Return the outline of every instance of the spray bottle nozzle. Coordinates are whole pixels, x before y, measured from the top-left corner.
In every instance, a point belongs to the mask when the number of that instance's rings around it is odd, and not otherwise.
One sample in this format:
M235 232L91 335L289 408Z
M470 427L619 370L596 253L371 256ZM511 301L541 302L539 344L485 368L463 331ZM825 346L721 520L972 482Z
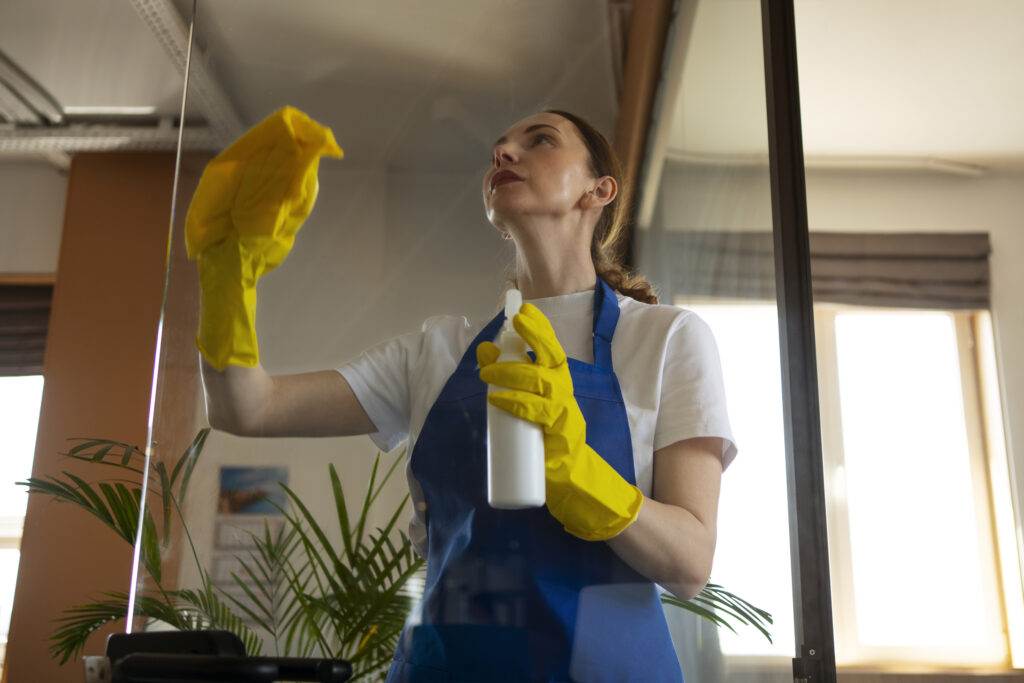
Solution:
M525 353L527 348L525 341L520 337L514 328L512 319L520 310L522 303L522 293L517 289L510 289L506 292L505 303L505 320L502 326L501 331L496 342L503 352L512 353Z
M506 293L505 304L505 314L506 320L510 326L511 324L511 320L520 310L522 303L522 295L519 290L514 288L508 290Z

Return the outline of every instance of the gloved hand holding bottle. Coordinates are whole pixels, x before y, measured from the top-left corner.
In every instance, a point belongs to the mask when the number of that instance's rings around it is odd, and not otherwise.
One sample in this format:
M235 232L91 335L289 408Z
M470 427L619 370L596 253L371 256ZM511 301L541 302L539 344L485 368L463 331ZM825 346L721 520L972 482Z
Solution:
M541 425L544 431L546 484L546 504L550 512L570 534L586 540L605 540L616 536L636 520L644 497L638 487L629 483L586 443L586 423L575 397L566 355L549 321L537 307L525 302L512 322L516 330L535 352L536 362L496 362L501 351L491 342L482 342L476 347L481 380L509 389L489 394L488 402L521 418Z
M260 362L255 327L256 285L260 277L280 265L290 252L296 234L313 208L318 190L317 171L320 156L344 157L329 128L322 126L294 107L284 107L264 119L209 162L190 204L186 220L185 235L188 258L198 262L201 291L200 323L195 343L210 365L221 371L229 364L253 367Z

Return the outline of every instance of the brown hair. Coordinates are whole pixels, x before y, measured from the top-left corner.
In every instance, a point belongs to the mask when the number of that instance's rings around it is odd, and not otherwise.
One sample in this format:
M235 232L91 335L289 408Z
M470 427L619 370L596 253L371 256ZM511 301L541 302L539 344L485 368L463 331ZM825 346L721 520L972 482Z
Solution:
M639 273L627 271L617 247L625 232L629 215L629 208L633 190L625 181L622 166L614 150L602 134L581 117L562 110L547 109L543 111L561 116L575 125L588 151L588 165L595 177L612 176L618 183L618 193L613 201L604 207L595 227L591 245L591 254L597 275L604 280L615 290L638 301L653 304L658 303L658 298L652 283Z

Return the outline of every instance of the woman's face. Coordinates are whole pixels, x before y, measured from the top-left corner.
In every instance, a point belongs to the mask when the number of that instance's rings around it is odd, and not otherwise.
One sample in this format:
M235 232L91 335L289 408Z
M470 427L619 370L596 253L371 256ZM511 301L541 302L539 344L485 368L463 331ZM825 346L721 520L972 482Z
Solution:
M524 217L535 216L557 219L571 212L595 181L588 166L588 152L574 124L560 115L544 112L523 119L508 129L493 147L491 164L483 178L483 199L488 220L502 231L514 231ZM522 180L502 181L498 174L509 170Z

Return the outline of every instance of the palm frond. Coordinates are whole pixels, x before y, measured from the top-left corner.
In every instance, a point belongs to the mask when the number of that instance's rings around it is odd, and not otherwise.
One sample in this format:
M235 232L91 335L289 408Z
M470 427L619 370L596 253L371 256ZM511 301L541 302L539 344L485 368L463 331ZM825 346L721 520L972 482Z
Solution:
M50 643L49 650L52 657L64 664L80 655L89 636L98 629L107 623L124 619L128 612L128 594L123 592L104 592L106 599L75 606L64 610L63 615L55 620L58 626L49 638ZM139 595L136 601L136 615L163 621L179 629L188 629L189 622L176 607L151 596Z
M292 515L283 510L286 521L298 535L303 553L308 562L310 586L318 589L302 596L304 624L293 623L290 634L301 630L312 635L320 649L330 656L345 658L352 662L356 672L373 673L389 662L413 600L405 589L408 579L423 567L424 561L416 555L408 538L399 532L399 541L393 540L394 528L406 505L407 496L390 516L385 526L367 534L367 521L374 502L396 469L394 462L381 474L379 453L374 463L358 517L350 519L344 488L333 464L329 469L341 547L332 546L329 536L294 492L282 485L297 513ZM297 580L293 569L291 585L296 588Z
M283 528L275 535L271 534L269 526L265 521L262 536L250 533L256 548L248 552L248 560L236 556L240 563L242 576L232 573L232 580L249 599L247 604L224 590L224 597L243 613L273 637L276 652L280 653L281 638L286 634L293 621L299 617L302 606L297 596L289 590L289 581L284 567L293 567L296 555L301 543L295 530ZM294 571L302 590L306 590L309 584L308 563Z
M290 508L278 507L285 525L274 535L266 523L261 534L252 534L253 546L246 556L237 556L241 569L230 576L239 593L213 583L193 545L193 554L200 576L200 588L165 591L160 587L162 549L170 536L173 509L191 545L191 535L180 510L189 482L210 430L201 429L185 452L169 467L159 460L152 465L149 489L164 513L160 533L147 505L143 521L141 558L159 593L137 595L135 616L160 621L180 630L219 628L238 634L250 655L262 652L263 641L250 625L268 632L279 656L347 658L353 664L353 681L378 677L389 664L408 615L417 598L407 584L425 565L404 533L396 529L410 498L406 495L381 528L368 529L369 514L405 454L401 454L383 470L378 452L356 517L351 517L344 487L333 463L328 470L340 540L336 543L295 492L282 483ZM62 477L32 478L18 484L89 512L128 543L135 542L141 496L139 481L112 479L91 483L65 470ZM65 610L51 638L50 653L64 664L80 654L87 638L105 623L126 617L128 594L109 591L103 599ZM720 627L734 629L734 624L753 626L771 642L772 615L711 582L690 601L663 594L662 602L690 611ZM137 461L145 453L133 445L108 439L81 438L66 456L143 476Z
M201 590L183 589L172 592L174 596L199 616L204 628L224 629L232 632L239 636L244 643L247 653L256 654L262 651L262 639L236 614L217 595L210 584L205 584Z
M760 632L769 642L773 642L768 626L774 623L770 613L757 607L714 583L708 583L697 596L689 600L682 600L666 592L660 597L663 603L684 609L700 616L720 626L724 626L735 632L731 623L721 615L725 614L740 624L752 626Z

